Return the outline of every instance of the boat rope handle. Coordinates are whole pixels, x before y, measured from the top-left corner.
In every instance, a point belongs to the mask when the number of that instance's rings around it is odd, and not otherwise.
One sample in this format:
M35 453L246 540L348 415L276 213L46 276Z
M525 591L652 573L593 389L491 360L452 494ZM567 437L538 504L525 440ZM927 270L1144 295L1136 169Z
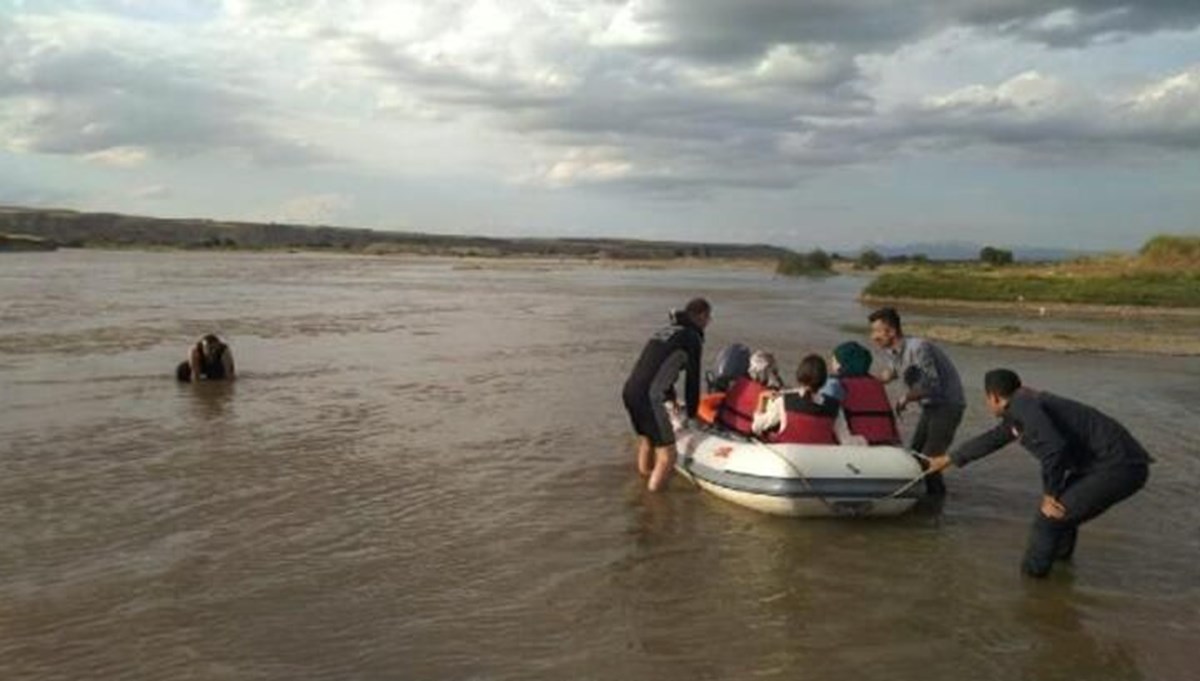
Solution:
M832 510L837 511L836 506L825 497L817 493L799 467L781 453L763 441L751 438L751 442L767 450L786 464L798 477L802 485L820 501ZM905 483L894 491L888 494L867 499L864 501L873 502L897 498L909 490L924 479L930 473L927 468L918 475ZM917 452L907 452L917 458L925 460L929 458Z

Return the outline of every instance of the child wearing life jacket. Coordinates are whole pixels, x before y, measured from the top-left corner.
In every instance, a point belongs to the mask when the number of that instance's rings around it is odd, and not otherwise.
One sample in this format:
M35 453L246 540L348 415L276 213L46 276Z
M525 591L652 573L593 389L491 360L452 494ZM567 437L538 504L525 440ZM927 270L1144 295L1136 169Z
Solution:
M798 386L795 390L763 395L753 417L752 431L769 442L795 444L839 444L835 427L839 409L838 401L821 394L820 390L827 380L827 369L825 361L819 355L811 354L802 359L796 373Z
M716 413L716 421L725 428L744 435L751 435L754 414L760 402L760 398L769 391L781 389L783 384L774 357L769 353L759 350L750 356L746 373L734 379L724 394Z
M864 439L869 445L899 445L901 441L894 413L883 383L870 374L872 355L868 349L857 342L849 341L839 345L833 350L831 363L832 375L820 392L834 397L839 401L849 432Z

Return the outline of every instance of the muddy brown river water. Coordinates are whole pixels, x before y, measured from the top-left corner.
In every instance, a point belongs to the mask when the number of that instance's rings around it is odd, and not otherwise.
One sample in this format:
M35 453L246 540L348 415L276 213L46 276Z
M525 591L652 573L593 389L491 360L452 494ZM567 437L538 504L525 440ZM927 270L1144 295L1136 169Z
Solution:
M632 270L553 264L498 268L445 261L276 254L65 251L0 257L0 679L33 681L99 679L889 679L1183 680L1196 678L1200 640L1200 360L950 347L972 399L960 436L989 425L979 394L982 371L1000 364L1019 369L1028 383L1083 399L1121 418L1158 458L1147 489L1083 530L1075 565L1040 583L1020 579L1016 566L1039 493L1036 462L1015 447L951 476L944 509L890 520L796 520L762 516L712 499L677 479L664 495L647 496L636 476L619 388L642 343L672 306L699 292L716 305L705 355L736 339L774 350L790 364L805 350L829 351L866 312L855 300L863 279L782 280L754 271ZM177 385L170 373L192 341L212 329L229 338L242 376L232 385Z

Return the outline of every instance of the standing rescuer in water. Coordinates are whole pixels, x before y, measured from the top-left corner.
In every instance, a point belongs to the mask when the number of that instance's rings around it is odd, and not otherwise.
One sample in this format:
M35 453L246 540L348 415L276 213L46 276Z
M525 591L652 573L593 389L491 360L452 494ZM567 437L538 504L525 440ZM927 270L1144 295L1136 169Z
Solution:
M869 316L871 340L885 353L890 365L878 378L885 384L900 378L905 386L905 391L896 405L897 414L902 413L909 403L920 404L920 416L911 438L910 448L926 456L945 452L952 443L965 411L965 400L960 377L953 363L942 349L925 339L903 335L899 313L894 308L886 307L875 311ZM930 495L943 496L947 492L940 474L935 472L926 477L926 485Z
M994 428L962 444L950 454L932 457L929 470L941 471L952 463L960 467L984 457L1016 440L1040 461L1042 472L1042 501L1032 527L1022 569L1029 576L1042 577L1048 574L1055 560L1069 560L1073 555L1079 526L1100 515L1113 505L1132 495L1144 486L1152 459L1143 447L1120 423L1090 406L1046 392L1023 387L1017 374L1009 369L994 369L985 375L984 385L987 408L1002 421Z
M677 455L673 428L665 407L666 402L675 400L675 385L681 371L686 371L685 392L686 413L689 419L695 419L699 405L702 349L705 329L711 319L711 306L704 298L694 298L681 310L674 311L670 317L670 324L653 335L646 344L623 388L623 401L637 436L637 464L640 475L649 477L647 488L652 492L661 489L672 471Z

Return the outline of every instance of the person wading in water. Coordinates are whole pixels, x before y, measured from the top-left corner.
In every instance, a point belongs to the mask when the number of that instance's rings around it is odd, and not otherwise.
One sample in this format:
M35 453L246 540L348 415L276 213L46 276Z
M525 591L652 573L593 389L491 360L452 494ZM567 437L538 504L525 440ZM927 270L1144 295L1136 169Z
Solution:
M235 378L235 368L231 349L214 334L207 334L196 343L190 351L188 360L177 366L176 375L179 382L194 382L202 380L231 380Z
M1074 552L1079 526L1104 513L1107 509L1142 489L1148 478L1148 467L1153 460L1144 448L1120 423L1092 407L1048 392L1023 387L1017 373L1007 369L994 369L985 375L984 384L987 409L1002 421L992 429L960 445L952 453L931 458L930 471L942 471L952 463L960 467L994 452L1016 440L1041 463L1042 501L1034 520L1021 570L1034 578L1048 575L1055 560L1069 560Z
M913 433L909 448L926 456L945 452L951 445L964 414L965 402L961 381L955 366L941 348L922 338L904 336L902 330L900 317L894 308L884 307L869 315L871 339L886 355L891 365L878 378L885 383L900 378L906 386L905 392L896 405L897 414L902 413L908 404L919 403L921 410L920 417ZM936 497L943 497L946 492L941 475L935 472L926 477L926 485L930 494Z
M624 386L623 400L637 438L637 463L639 474L649 478L647 486L651 492L661 489L672 472L677 454L673 427L664 403L676 401L675 385L681 372L685 372L685 406L688 419L695 419L699 406L702 350L705 328L711 319L711 306L704 298L694 298L683 309L674 311L670 316L670 323L651 337L645 345Z

